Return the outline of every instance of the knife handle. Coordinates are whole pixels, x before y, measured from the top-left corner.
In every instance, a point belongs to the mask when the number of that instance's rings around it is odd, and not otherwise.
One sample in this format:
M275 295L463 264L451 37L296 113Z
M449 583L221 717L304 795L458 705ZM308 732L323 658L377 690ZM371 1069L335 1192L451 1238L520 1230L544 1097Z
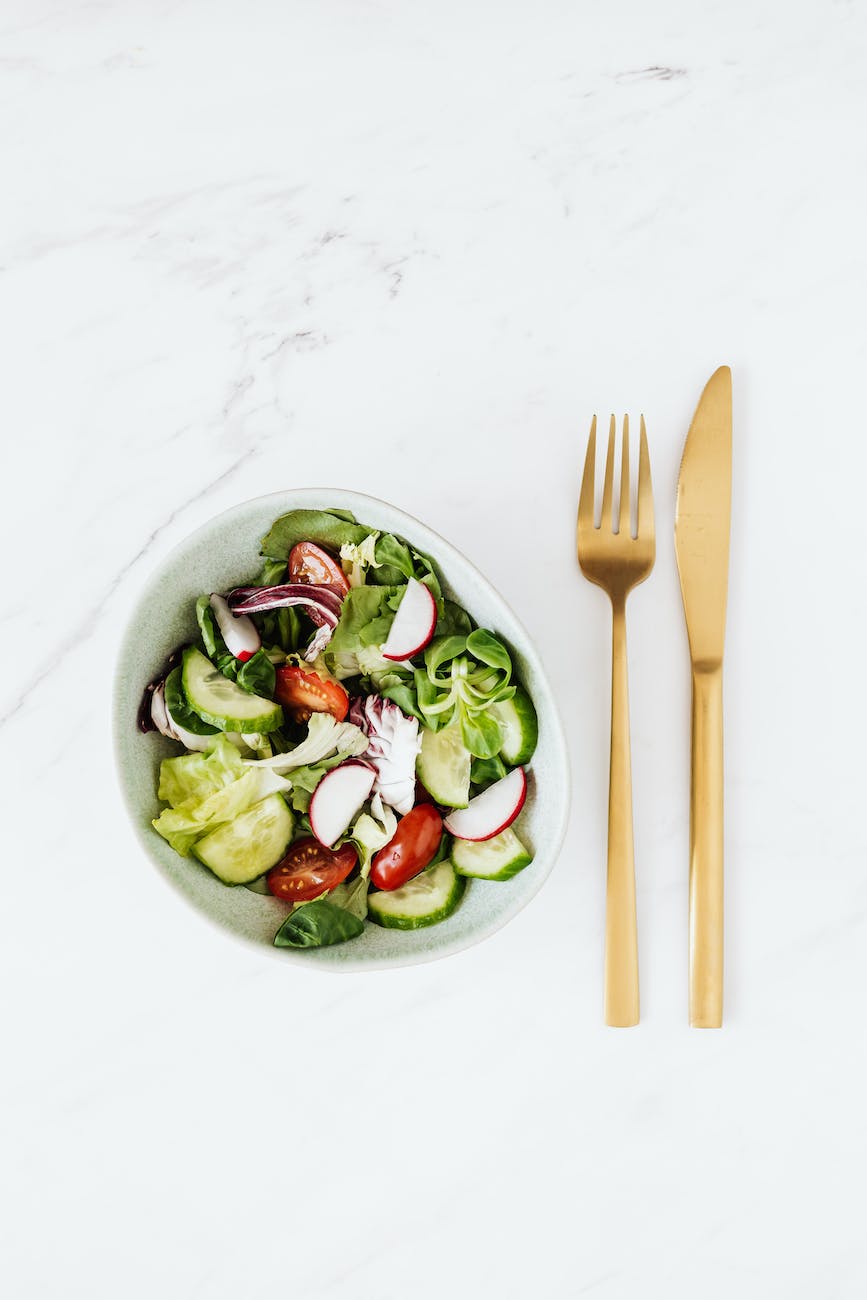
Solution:
M607 1026L630 1027L639 1023L639 993L631 772L625 606L625 598L612 599L613 625L611 742L610 763L604 990L604 1014Z
M694 671L693 677L691 804L690 812L689 933L689 1018L691 1027L714 1028L722 1026L724 935L724 830L723 797L724 776L723 751L722 665L711 671Z

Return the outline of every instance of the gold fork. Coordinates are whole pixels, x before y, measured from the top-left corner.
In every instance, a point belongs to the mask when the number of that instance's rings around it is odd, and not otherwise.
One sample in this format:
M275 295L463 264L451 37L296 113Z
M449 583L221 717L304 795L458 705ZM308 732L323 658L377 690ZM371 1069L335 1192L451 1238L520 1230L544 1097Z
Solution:
M631 1027L639 1022L639 996L628 696L628 681L625 610L628 593L651 573L655 558L655 532L650 468L644 417L641 416L636 535L632 534L631 523L628 415L623 421L619 510L616 518L613 503L616 420L611 415L600 524L595 526L595 482L596 416L592 421L581 487L577 521L577 549L579 564L587 579L605 589L612 603L613 648L604 995L605 1022L610 1026Z

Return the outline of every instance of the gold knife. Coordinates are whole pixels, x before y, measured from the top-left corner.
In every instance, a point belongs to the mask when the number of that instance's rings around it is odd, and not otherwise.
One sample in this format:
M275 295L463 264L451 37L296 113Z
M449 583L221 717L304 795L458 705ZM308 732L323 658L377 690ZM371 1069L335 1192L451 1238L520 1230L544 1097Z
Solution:
M722 677L728 574L731 497L732 396L730 368L718 368L705 387L688 432L678 479L675 524L675 546L692 663L692 732L689 899L689 1018L693 1028L721 1027L723 998L724 837L723 825L723 728Z

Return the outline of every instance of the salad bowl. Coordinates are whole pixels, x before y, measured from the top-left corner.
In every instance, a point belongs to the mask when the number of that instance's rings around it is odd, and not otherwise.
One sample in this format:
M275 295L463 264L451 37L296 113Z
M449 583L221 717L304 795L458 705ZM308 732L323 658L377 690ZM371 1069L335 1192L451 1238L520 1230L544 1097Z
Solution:
M326 488L288 490L250 500L219 515L182 541L152 574L132 614L121 647L115 683L113 727L118 774L123 797L141 848L164 877L200 912L241 939L267 950L281 960L345 971L410 965L443 957L473 945L502 927L535 896L554 865L566 827L570 793L567 747L552 690L530 636L506 602L463 554L424 524L387 502L351 491ZM274 948L273 936L287 910L280 900L240 887L228 888L199 862L181 857L153 830L159 762L177 751L172 742L158 733L141 734L136 722L144 685L152 680L175 647L196 637L195 603L201 591L222 591L250 578L257 568L259 542L276 517L295 509L338 509L351 512L369 528L397 534L431 557L441 577L444 592L467 609L479 626L493 630L510 648L514 663L535 704L539 726L538 745L528 770L529 788L521 819L521 833L534 853L532 864L509 880L473 880L459 908L439 925L408 931L369 926L351 943L311 949Z

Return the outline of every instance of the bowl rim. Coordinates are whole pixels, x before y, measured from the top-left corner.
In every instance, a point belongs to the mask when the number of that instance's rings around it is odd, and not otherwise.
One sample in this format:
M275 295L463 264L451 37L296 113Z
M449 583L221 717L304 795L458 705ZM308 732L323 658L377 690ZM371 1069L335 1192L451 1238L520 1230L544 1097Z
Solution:
M327 487L301 487L283 489L243 499L207 518L180 539L152 566L126 619L116 655L112 700L112 747L115 775L132 831L145 857L168 888L183 899L189 909L222 935L282 963L339 974L397 969L426 964L469 950L501 930L536 897L558 861L571 811L571 765L563 724L549 676L527 627L500 591L457 546L420 519L383 498L345 488ZM427 952L408 952L406 956L356 958L346 957L329 961L325 949L317 949L317 961L306 961L304 950L278 949L229 928L189 898L162 866L151 850L150 838L139 821L124 774L121 747L121 720L123 684L118 669L128 656L142 602L159 580L159 574L175 560L199 533L248 508L271 500L298 501L298 506L287 505L280 513L295 508L324 508L309 504L312 497L354 511L368 503L394 512L458 558L507 610L525 639L520 655L530 663L550 702L551 742L564 779L558 824L554 827L546 860L522 894L494 918L466 936ZM447 560L443 574L448 584ZM432 557L439 565L439 554Z

